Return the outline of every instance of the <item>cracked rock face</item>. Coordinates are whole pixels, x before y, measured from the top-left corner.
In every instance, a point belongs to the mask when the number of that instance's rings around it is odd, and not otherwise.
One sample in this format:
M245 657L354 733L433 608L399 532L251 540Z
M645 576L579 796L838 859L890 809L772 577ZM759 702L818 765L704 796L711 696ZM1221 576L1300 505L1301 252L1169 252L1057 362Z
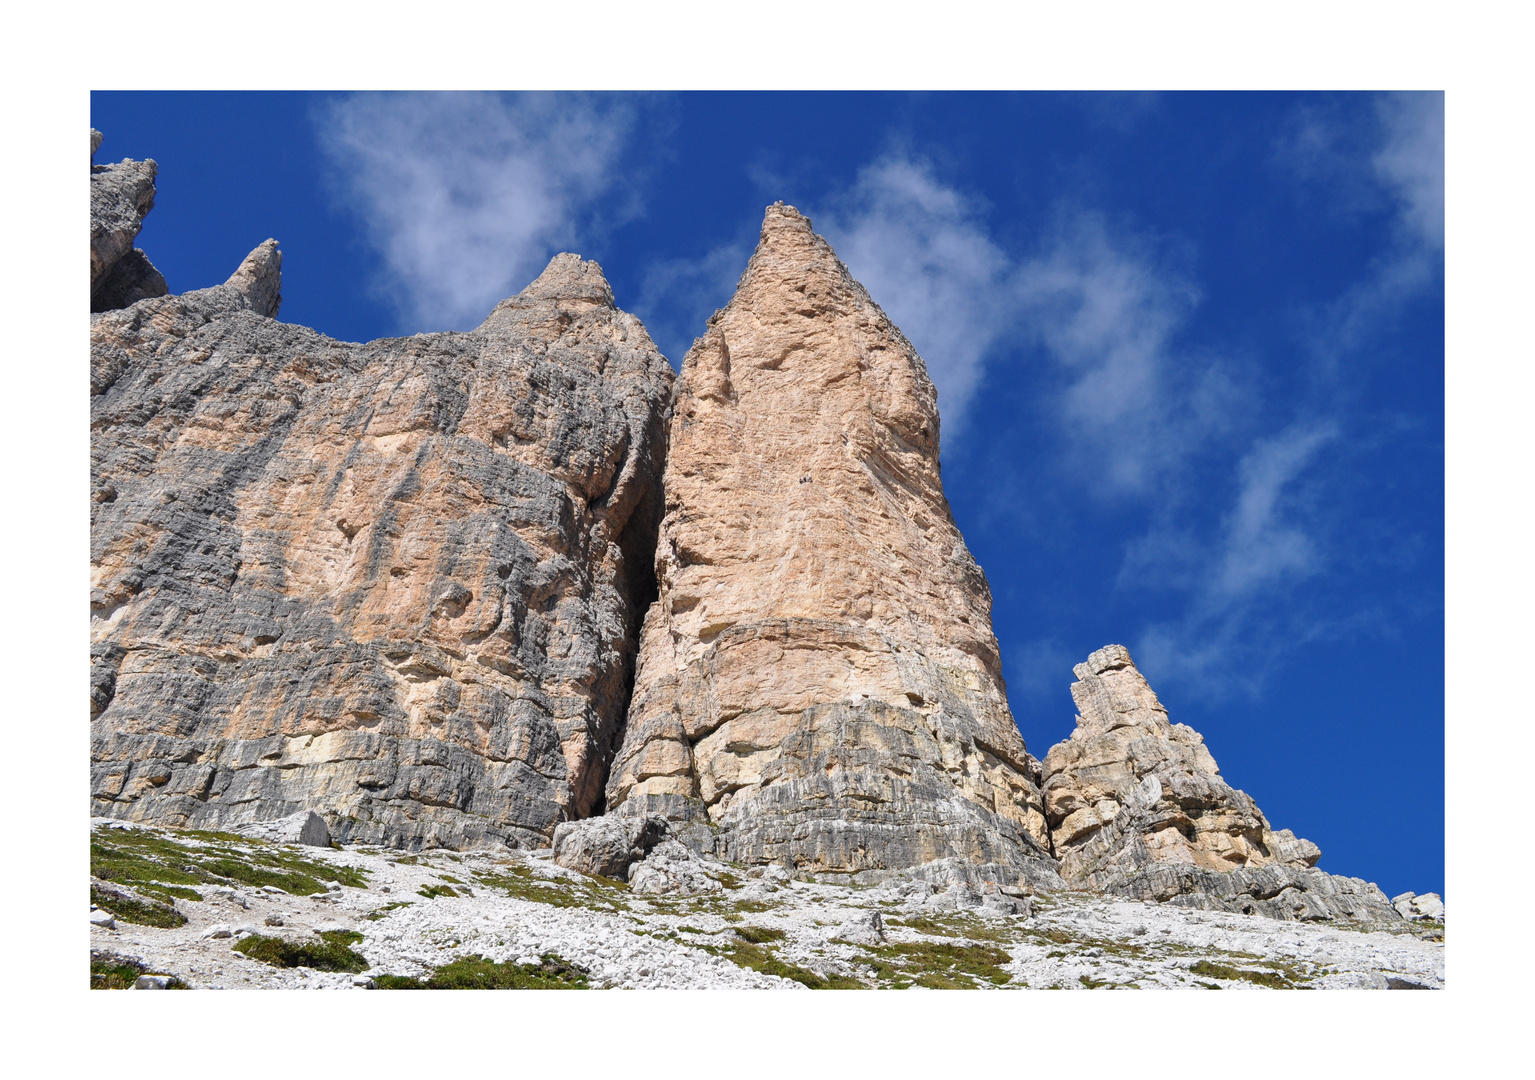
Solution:
M1186 725L1174 724L1123 646L1110 644L1076 666L1072 694L1080 714L1072 738L1051 748L1044 761L1044 800L1062 876L1073 886L1111 894L1175 902L1186 906L1255 912L1281 918L1389 919L1393 913L1378 887L1358 879L1338 877L1313 869L1322 852L1287 829L1275 832L1249 795L1226 784L1200 735Z
M316 810L337 838L405 846L548 845L557 822L599 810L607 766L620 734L639 621L654 589L651 566L672 372L637 319L619 310L597 264L560 254L524 293L500 304L477 330L348 344L274 319L280 299L280 254L269 240L223 285L92 316L92 814L180 826L224 828Z
M165 280L143 252L132 245L142 227L143 218L154 206L157 165L153 160L137 161L126 159L113 165L91 165L91 312L122 308L142 298L164 296L168 291ZM91 151L93 159L103 140L102 133L91 129Z
M1054 878L1036 772L1007 706L990 618L990 591L951 517L939 476L937 395L915 350L794 207L769 207L757 248L728 307L714 316L683 362L670 434L664 520L655 559L660 598L647 614L628 729L608 787L608 806L706 822L716 829L715 851L739 863L788 865L804 875L859 876L956 857Z

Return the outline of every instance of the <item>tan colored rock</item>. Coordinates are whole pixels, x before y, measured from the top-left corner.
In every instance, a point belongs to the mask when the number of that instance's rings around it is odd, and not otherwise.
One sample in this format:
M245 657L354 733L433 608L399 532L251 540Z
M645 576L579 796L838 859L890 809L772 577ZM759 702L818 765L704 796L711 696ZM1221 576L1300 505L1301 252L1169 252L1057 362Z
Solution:
M619 310L597 264L560 254L528 289L499 305L477 330L351 344L275 320L282 276L275 241L267 241L223 285L92 316L92 813L179 826L227 829L314 809L338 838L411 846L548 845L557 823L597 811L622 726L640 619L654 592L651 568L672 372L637 319Z
M1056 851L1068 880L1079 875L1077 853L1085 840L1115 818L1147 777L1155 777L1158 787L1156 828L1143 837L1155 858L1221 870L1286 861L1306 867L1316 863L1320 850L1288 833L1275 835L1251 797L1225 783L1200 734L1185 725L1170 723L1165 710L1123 646L1112 645L1097 651L1073 670L1079 680L1070 688L1080 713L1072 739L1054 746L1045 759L1044 797Z
M1173 722L1123 646L1110 644L1074 668L1078 681L1070 688L1080 714L1072 738L1051 748L1045 759L1043 795L1061 875L1074 886L1100 892L1291 918L1391 919L1385 897L1373 884L1312 869L1322 854L1317 846L1287 830L1274 831L1251 797L1227 784L1198 732Z
M1047 846L1047 829L1030 759L1006 703L987 582L963 542L941 490L936 393L918 354L795 208L777 204L766 212L760 242L728 307L717 313L684 359L670 435L664 519L655 562L660 596L647 615L627 735L608 784L608 806L705 818L720 829L721 853L741 862L786 864L806 873L846 875L915 866L944 857L1034 867Z

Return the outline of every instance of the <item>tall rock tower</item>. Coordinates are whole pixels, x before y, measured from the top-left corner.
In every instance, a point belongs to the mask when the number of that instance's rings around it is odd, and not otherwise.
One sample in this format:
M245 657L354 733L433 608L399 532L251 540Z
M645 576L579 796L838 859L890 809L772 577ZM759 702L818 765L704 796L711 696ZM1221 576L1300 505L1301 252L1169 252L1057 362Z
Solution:
M666 508L655 561L660 596L646 617L626 735L608 783L608 808L706 820L717 828L716 851L734 861L784 864L808 874L856 877L952 857L1043 875L1049 844L1035 761L1028 755L1006 703L988 585L953 521L940 481L937 396L919 355L799 212L780 203L768 208L757 248L728 307L716 313L685 359L675 397L665 482Z

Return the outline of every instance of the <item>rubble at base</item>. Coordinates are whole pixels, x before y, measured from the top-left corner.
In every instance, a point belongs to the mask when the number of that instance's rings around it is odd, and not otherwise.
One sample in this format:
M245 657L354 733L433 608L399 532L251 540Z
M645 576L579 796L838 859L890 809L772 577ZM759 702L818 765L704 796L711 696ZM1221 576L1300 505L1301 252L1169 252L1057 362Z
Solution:
M629 883L588 877L555 864L551 852L435 851L411 855L361 846L320 849L97 821L103 844L154 850L166 861L231 869L227 860L282 854L329 866L338 879L306 896L240 882L194 884L172 902L186 924L167 928L92 920L93 973L112 956L122 976L149 973L171 977L191 987L365 989L422 978L462 959L574 972L591 988L1098 988L1202 987L1241 990L1295 988L1441 988L1444 984L1443 922L1397 920L1389 926L1275 920L1066 891L1029 895L1021 889L973 880L970 866L940 865L887 884L862 888L795 880L779 867L741 867L686 854L680 860L710 886L653 893L636 885L651 862L678 859L669 840L636 865ZM256 938L276 939L290 955L339 957L336 970L273 966L236 947Z

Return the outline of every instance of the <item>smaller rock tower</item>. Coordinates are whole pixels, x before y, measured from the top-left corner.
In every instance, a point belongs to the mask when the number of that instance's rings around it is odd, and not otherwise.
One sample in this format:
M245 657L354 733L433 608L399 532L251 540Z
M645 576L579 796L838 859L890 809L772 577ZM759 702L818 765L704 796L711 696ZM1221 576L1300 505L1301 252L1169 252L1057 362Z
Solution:
M1199 733L1184 724L1174 724L1123 645L1108 645L1077 666L1071 692L1080 714L1072 738L1051 748L1044 761L1044 799L1062 875L1074 887L1144 899L1169 900L1185 906L1254 912L1280 918L1389 917L1386 898L1376 885L1312 869L1322 854L1317 846L1286 829L1275 832L1250 796L1226 783Z

